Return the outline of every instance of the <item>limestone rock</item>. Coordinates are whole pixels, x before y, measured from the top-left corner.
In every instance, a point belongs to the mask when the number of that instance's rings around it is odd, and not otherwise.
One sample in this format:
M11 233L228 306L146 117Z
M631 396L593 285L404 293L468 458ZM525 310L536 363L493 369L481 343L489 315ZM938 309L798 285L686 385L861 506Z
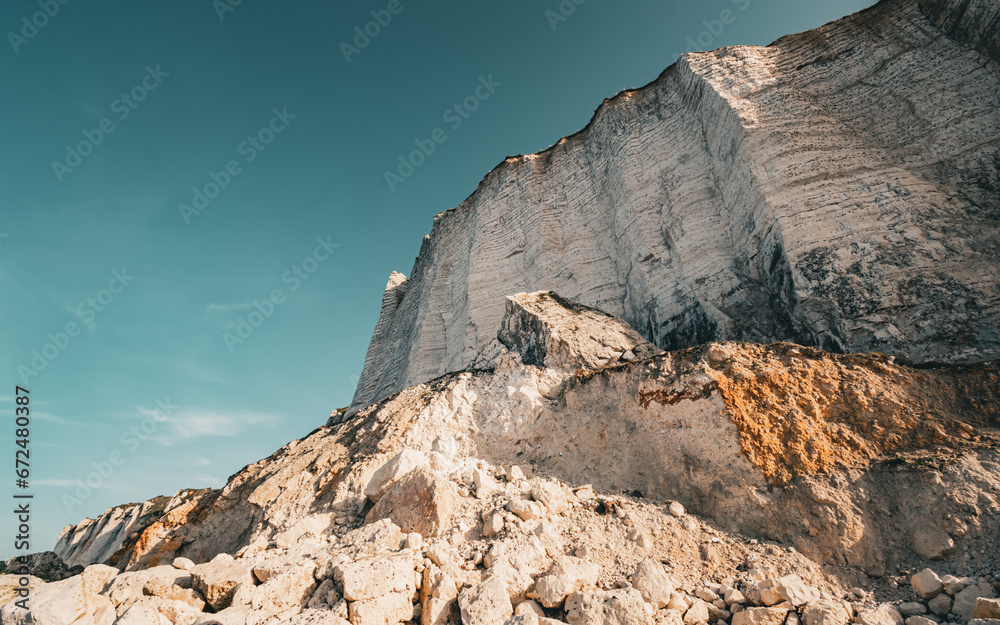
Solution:
M251 601L251 605L258 614L276 614L289 610L298 610L305 608L313 592L318 587L313 574L315 567L301 566L292 568L269 578L266 582L254 589ZM412 585L412 568L409 578Z
M412 557L408 555L365 559L351 562L342 566L335 570L336 579L342 584L344 598L350 601L358 601L376 598L389 593L411 594L415 591L414 564Z
M194 625L246 625L256 621L252 608L244 605L237 606L233 605L216 613L207 614L203 614L195 621Z
M794 606L798 607L819 599L819 591L807 585L796 575L789 575L777 579L776 591L783 601L788 601Z
M190 559L182 557L178 557L173 560L172 565L176 568L180 570L189 571L193 569L195 565Z
M812 601L803 607L802 614L802 620L805 625L847 625L851 619L851 611L844 603L840 601L820 599Z
M921 602L904 602L897 605L897 609L904 618L926 613L927 609Z
M156 601L148 598L145 600L136 602L123 612L119 618L114 621L115 625L171 625L171 621L166 616L160 612Z
M684 625L697 625L709 622L710 617L709 604L701 599L693 599L690 606L684 614L683 619Z
M533 613L539 617L544 617L545 613L540 605L532 600L528 599L518 604L515 608L515 615L525 614L529 612Z
M506 562L502 562L489 569L489 576L501 579L504 583L508 591L508 595L512 605L520 605L526 601L528 590L531 586L533 582L532 578L520 570L512 566Z
M119 573L118 569L106 565L98 564L87 566L81 574L83 587L90 593L101 594L105 593Z
M671 597L666 607L668 609L677 611L683 614L691 605L690 599L682 592L675 591L671 595Z
M422 605L421 620L421 625L445 625L452 620L455 608L455 600L446 600L435 597L428 597Z
M376 503L388 490L406 475L416 468L429 466L429 462L426 456L421 452L410 449L404 449L389 460L373 474L364 491L365 495L372 501Z
M174 625L191 625L201 617L202 612L185 602L172 600L162 600L157 606L158 612Z
M916 593L925 599L931 599L937 596L944 590L944 586L941 580L935 572L928 568L924 569L911 577L911 585Z
M39 585L31 590L29 606L30 610L26 612L18 608L13 608L4 615L14 617L4 621L4 625L8 622L27 622L61 624L92 621L101 625L110 625L115 619L115 607L109 599L85 588L83 577L78 575L59 581Z
M743 603L746 601L746 597L739 590L729 587L724 589L723 598L728 607L735 603Z
M966 620L972 616L977 600L981 598L991 599L997 596L991 585L985 582L981 582L966 587L955 595L951 612L963 619Z
M532 576L537 575L548 565L548 557L544 547L537 536L531 535L527 539L515 538L508 538L494 543L484 558L484 563L488 569L503 562Z
M472 474L476 497L482 499L486 499L497 490L497 483L489 473L478 468L473 470Z
M111 508L95 519L86 519L78 524L67 526L61 533L53 550L56 555L69 566L86 566L91 564L106 563L125 545L129 537L139 534L174 511L181 511L194 508L211 499L212 494L201 491L182 490L171 497L158 497L142 503Z
M505 622L513 613L507 587L503 579L496 577L490 577L481 583L469 589L464 590L459 597L459 604L461 612L461 620L463 625L492 625Z
M867 608L859 610L855 622L861 625L903 625L904 620L898 611L892 606L885 603L874 608Z
M553 565L547 574L536 580L534 590L529 592L529 596L537 601L547 608L555 608L561 606L568 595L574 592L589 590L596 585L600 571L599 565L575 557L559 556L555 560Z
M349 625L349 621L329 611L316 609L308 609L300 613L283 618L276 623L269 623L266 625Z
M976 619L1000 619L1000 599L981 597L976 599L973 609L971 618Z
M504 527L504 519L502 513L497 512L490 515L484 523L483 530L483 536L487 538L491 538L502 531Z
M948 554L953 553L955 546L954 542L948 534L939 528L935 527L927 527L919 529L915 532L913 545L915 551L923 557L930 559L939 559Z
M565 605L567 622L571 625L653 625L653 608L643 600L641 595L637 590L630 588L585 592L575 592L566 599Z
M952 604L951 598L946 593L941 593L928 602L928 607L932 613L940 617L946 616L950 612Z
M527 521L545 516L546 512L544 505L538 502L515 497L510 500L507 505L507 509L523 520Z
M423 536L417 532L411 532L407 534L404 544L404 549L417 550L423 546Z
M916 615L906 617L905 621L905 625L937 625L936 621L933 621L928 618L922 616Z
M756 587L756 590L759 595L760 602L767 606L773 606L785 600L778 590L779 583L776 579L770 578L760 582Z
M509 350L520 354L523 364L542 366L572 371L580 368L593 369L619 362L625 353L632 353L632 359L656 355L663 352L647 341L626 323L604 312L565 299L553 292L538 292L529 294L523 293L507 297L506 312L498 338Z
M781 625L785 622L785 618L788 613L786 609L770 607L750 607L733 615L732 625Z
M329 609L331 602L326 599L332 595L334 604L340 599L340 595L335 588L335 584L333 578L327 578L319 584L313 593L307 604L307 608L320 609Z
M459 494L454 484L426 467L418 467L401 478L382 496L366 517L366 522L389 518L405 532L416 532L428 537L437 536L440 531L447 526L458 504Z
M674 592L674 584L661 564L653 560L644 560L638 564L631 579L633 587L640 592L647 604L648 602L656 611L668 605Z
M389 518L379 520L368 523L360 528L351 531L344 535L342 542L347 546L346 553L351 559L355 559L374 556L385 553L398 551L407 537L396 524Z
M962 580L951 575L946 575L942 578L942 582L945 592L953 596L965 588L967 584Z
M553 514L560 514L569 508L569 500L564 489L556 484L549 482L540 481L532 485L532 497L537 501L543 504L548 511Z
M352 625L392 625L414 619L414 607L410 595L399 593L389 593L378 597L349 603L349 620Z
M231 558L216 558L209 562L197 565L191 572L192 585L204 596L206 601L214 610L219 611L229 606L237 586L242 584L253 585L254 581L251 571L252 566L249 562L235 561Z
M191 588L192 582L190 574L184 571L180 571L168 565L154 567L140 571L132 571L121 573L114 577L107 589L106 594L113 602L119 612L123 611L133 603L141 599L146 593L145 589L151 582L170 588L176 586L180 588Z
M167 584L157 578L153 578L145 583L142 590L143 595L157 597L172 601L176 601L184 603L199 612L203 609L206 603L202 595L198 591L191 588L184 588L176 584Z
M504 625L539 625L540 619L535 613L529 611L519 614L516 613L504 622Z

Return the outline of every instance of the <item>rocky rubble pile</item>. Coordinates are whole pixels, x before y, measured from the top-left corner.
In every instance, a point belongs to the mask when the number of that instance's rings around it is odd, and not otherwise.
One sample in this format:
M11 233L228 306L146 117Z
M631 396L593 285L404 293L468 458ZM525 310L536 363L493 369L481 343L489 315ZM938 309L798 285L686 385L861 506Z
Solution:
M180 556L170 564L125 573L101 563L87 567L81 575L33 588L31 617L43 625L65 623L195 625L221 624L438 625L837 625L930 625L934 623L997 625L1000 614L997 579L939 576L929 568L915 574L896 602L877 602L871 588L844 588L795 550L721 532L686 512L678 501L657 506L630 495L597 494L590 485L571 487L557 480L527 476L520 466L500 467L470 460L449 473L442 472L442 458L405 449L377 470L365 486L368 502L354 514L338 516L330 524L302 523L297 538L289 535L199 564ZM0 611L4 625L29 618L10 601Z
M802 346L715 343L683 352L659 353L618 319L547 293L511 295L490 369L452 374L405 391L350 416L339 410L329 424L235 474L220 491L186 491L139 506L141 518L115 507L100 519L65 529L57 548L74 558L93 556L83 574L46 584L35 579L30 616L40 623L352 623L356 625L483 625L513 621L518 625L623 625L630 623L669 625L927 625L993 618L1000 510L1000 374L994 365L913 370L880 355L835 356ZM8 595L0 613L4 625L29 617Z

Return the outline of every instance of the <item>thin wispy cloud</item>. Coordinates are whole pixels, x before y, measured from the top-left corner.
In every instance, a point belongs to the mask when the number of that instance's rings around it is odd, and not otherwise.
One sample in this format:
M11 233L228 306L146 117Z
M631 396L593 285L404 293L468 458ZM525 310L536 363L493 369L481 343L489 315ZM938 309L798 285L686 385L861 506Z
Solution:
M43 487L57 487L62 488L79 486L81 482L78 480L56 479L37 479L32 481L32 486Z
M100 116L105 114L105 111L99 107L89 102L79 100L78 102L82 110L88 114L92 116Z
M78 427L90 427L91 424L76 421L47 412L33 411L30 414L31 418L37 420L46 421L63 425ZM15 410L0 410L0 415L15 415Z
M162 411L143 407L137 407L137 418L154 418L159 424L160 431L151 436L162 444L170 446L182 441L188 442L205 438L227 438L238 436L247 428L272 425L281 421L278 417L267 414L243 411L224 411L195 407L184 407L169 415L164 415Z
M45 412L36 412L38 411L32 413L33 418L40 420L47 421L63 425L68 425L78 427L91 427L91 424L77 421L49 413Z
M203 484L209 487L216 488L220 487L225 484L226 480L217 476L208 475L208 474L199 473L194 476L198 480Z
M206 308L206 312L229 312L248 309L253 306L252 302L241 302L243 303L229 304L209 303Z

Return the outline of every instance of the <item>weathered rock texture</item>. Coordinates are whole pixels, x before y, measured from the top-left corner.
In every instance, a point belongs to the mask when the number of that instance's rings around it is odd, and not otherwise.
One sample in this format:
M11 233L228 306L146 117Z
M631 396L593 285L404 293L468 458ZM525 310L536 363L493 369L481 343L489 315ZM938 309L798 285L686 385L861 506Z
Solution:
M85 566L89 564L107 562L127 543L134 540L152 525L163 522L172 515L176 517L178 510L189 510L207 491L182 490L173 497L158 497L146 502L115 507L110 509L96 519L87 519L75 526L67 526L60 535L54 548L54 555L68 566Z
M566 300L552 292L529 294L516 294L507 298L506 313L497 340L520 357L523 364L563 370L591 369L654 356L664 352L647 341L626 323L604 312Z
M354 400L355 408L445 373L468 369L490 345L504 311L504 297L519 291L549 290L623 318L648 340L668 351L714 340L759 341L788 340L837 352L881 351L915 361L968 362L995 359L1000 352L1000 264L1000 8L989 0L887 0L872 8L815 30L786 37L767 47L738 46L684 56L650 85L606 100L586 129L539 154L509 158L486 176L474 194L460 206L437 216L408 279L393 273Z

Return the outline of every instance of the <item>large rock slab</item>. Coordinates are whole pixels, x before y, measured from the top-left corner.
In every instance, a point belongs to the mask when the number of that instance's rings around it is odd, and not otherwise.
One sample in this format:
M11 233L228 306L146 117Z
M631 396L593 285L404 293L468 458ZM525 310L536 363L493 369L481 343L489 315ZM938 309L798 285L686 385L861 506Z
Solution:
M573 593L592 589L596 585L600 572L600 565L577 558L566 556L558 556L547 574L536 580L534 590L528 593L531 598L536 600L543 606L547 608L556 608L562 605L567 596Z
M4 606L4 625L8 623L32 622L47 625L77 625L81 623L94 623L98 625L111 625L115 620L115 607L108 598L86 589L82 576L75 576L60 581L43 584L32 588L29 603L30 610L25 611L10 603Z
M644 560L638 564L631 580L633 585L642 595L645 601L651 605L656 611L664 607L670 602L675 589L675 584L661 564L654 560Z
M191 572L191 578L193 587L203 594L207 603L211 605L214 610L220 611L228 607L238 586L243 585L253 586L255 582L252 572L252 563L236 560L228 556L220 556L207 563L201 564L194 567Z
M358 601L376 598L389 593L411 594L415 591L414 562L413 557L409 555L372 558L351 562L335 569L335 577L342 585L344 598L350 601Z
M490 577L479 584L463 591L459 596L459 605L461 612L462 625L494 625L505 622L513 613L513 607L510 601L507 587L504 581L498 577Z
M565 607L567 615L567 622L571 625L652 625L654 612L651 606L644 601L640 592L632 588L624 589L573 593L567 598Z
M522 293L506 297L506 312L498 336L499 341L512 351L520 354L523 364L568 370L593 369L629 360L641 359L659 354L662 350L651 344L624 321L602 311L565 299L551 292Z
M427 457L421 452L410 449L404 449L394 456L376 471L372 476L364 491L365 495L372 501L377 503L380 498L409 472L419 467L427 466L429 463Z
M366 522L372 522L383 519L390 519L405 532L415 532L428 537L435 536L447 526L458 505L459 497L457 487L449 480L437 474L426 466L420 466L399 479L379 500L366 517Z

